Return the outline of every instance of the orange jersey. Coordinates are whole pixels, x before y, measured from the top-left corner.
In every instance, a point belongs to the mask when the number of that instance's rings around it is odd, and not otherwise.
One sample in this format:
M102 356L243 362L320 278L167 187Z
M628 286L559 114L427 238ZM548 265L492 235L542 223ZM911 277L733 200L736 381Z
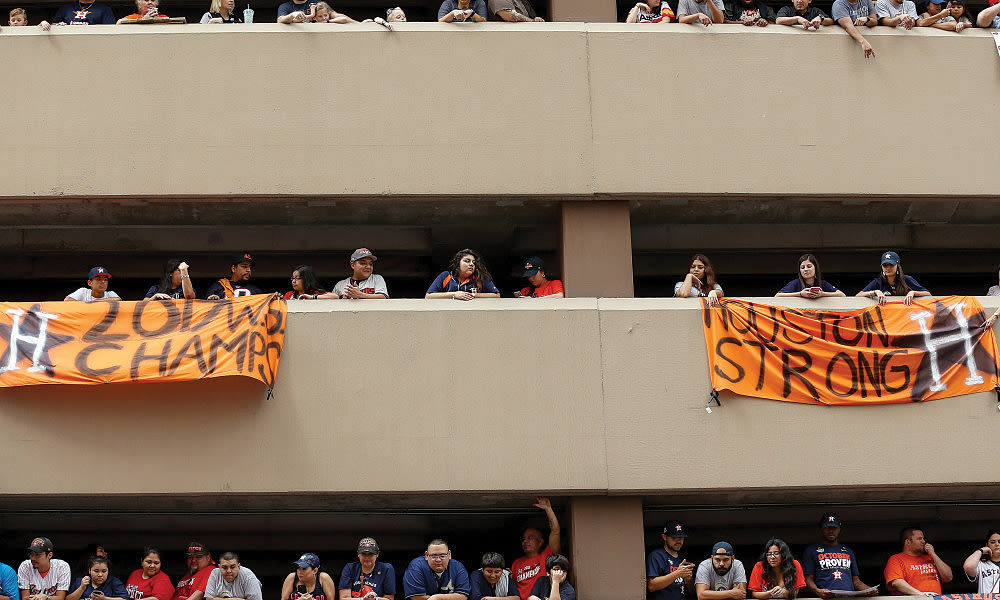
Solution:
M885 579L893 595L904 595L897 591L891 584L892 580L901 579L921 592L932 592L938 595L942 593L938 570L930 555L912 556L902 552L889 557L884 572Z

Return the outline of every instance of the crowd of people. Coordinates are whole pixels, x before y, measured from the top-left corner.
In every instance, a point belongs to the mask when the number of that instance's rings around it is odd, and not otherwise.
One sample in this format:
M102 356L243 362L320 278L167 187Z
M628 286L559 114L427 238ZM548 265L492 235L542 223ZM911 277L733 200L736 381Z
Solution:
M453 559L448 543L441 538L430 541L423 555L412 559L403 572L401 590L397 591L396 572L392 564L379 560L381 552L378 542L372 537L361 538L357 548L357 561L347 564L337 579L322 569L319 557L314 553L304 553L291 563L295 569L284 578L279 600L393 600L397 597L416 600L576 600L576 591L568 579L571 564L561 553L561 527L548 498L539 497L534 505L545 512L549 530L547 538L536 528L525 528L521 540L522 556L513 561L508 570L504 557L498 552L487 552L481 558L480 567L470 572L460 561ZM162 570L161 552L155 548L144 549L140 565L123 582L110 574L110 562L106 548L96 545L74 578L68 562L54 557L53 542L45 537L36 537L28 547L29 556L16 570L0 562L0 600L263 600L262 584L252 570L242 565L236 552L224 552L215 560L207 545L191 541L186 548L187 573L174 584Z
M289 289L281 294L285 300L338 299L389 299L388 287L384 278L374 272L377 257L369 248L358 248L351 254L348 264L351 275L335 283L330 291L321 286L313 266L300 264L291 272ZM498 298L500 294L481 255L473 249L462 249L454 254L446 270L442 271L428 287L425 298L469 301L478 298ZM241 252L232 257L229 274L212 283L204 294L206 301L268 293L250 281L256 262L251 252ZM170 259L165 263L161 279L149 288L142 300L193 299L199 297L191 281L188 263L179 259ZM537 256L526 259L522 275L528 284L512 294L519 298L563 298L564 291L561 280L547 278L544 261ZM85 302L122 299L109 288L113 273L102 265L89 270L85 286L67 295L64 300Z
M779 538L767 539L748 577L743 562L736 558L733 545L726 541L715 542L709 557L696 564L688 560L683 549L688 533L681 521L667 521L661 536L664 545L652 551L647 557L647 587L649 600L684 600L693 590L697 600L792 599L803 594L828 600L835 597L896 595L903 596L932 596L942 594L941 583L953 581L953 570L936 552L919 527L911 526L902 529L899 536L900 552L889 557L884 568L882 582L870 586L861 580L857 557L852 549L841 541L842 522L838 514L830 512L820 519L820 540L804 549L801 562L795 559L787 543ZM970 553L961 566L970 582L977 583L979 594L1000 593L1000 531L990 529L984 543Z
M678 0L676 12L666 0L638 1L625 17L627 23L672 23L711 25L725 23L762 27L773 24L816 30L837 24L860 45L866 58L875 56L874 50L861 31L880 25L907 30L917 27L931 27L958 33L969 27L1000 28L1000 0L989 0L989 6L976 15L969 14L964 0L834 0L830 14L811 4L811 0L793 0L776 13L762 0L735 0L728 6L721 0ZM450 23L481 22L489 20L515 22L541 22L545 19L539 16L529 0L443 0L437 14L437 21ZM159 9L159 0L136 0L136 12L117 20L111 8L98 0L80 0L63 5L56 13L51 22L43 20L40 25L46 32L54 25L118 24L170 18ZM328 2L311 0L287 0L278 7L277 23L357 23L354 19L333 9ZM205 24L241 23L245 20L234 9L234 0L211 0L209 9L199 21ZM405 22L408 18L401 7L386 9L386 16L369 19L391 30L393 22ZM23 26L29 24L24 8L10 10L9 26ZM252 10L246 17L247 22L252 22ZM916 2L920 2L923 10L919 13Z

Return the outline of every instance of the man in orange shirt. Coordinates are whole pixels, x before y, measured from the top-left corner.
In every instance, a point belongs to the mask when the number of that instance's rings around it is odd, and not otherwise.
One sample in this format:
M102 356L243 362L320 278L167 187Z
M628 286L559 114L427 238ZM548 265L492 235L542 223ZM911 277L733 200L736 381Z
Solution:
M914 596L924 595L931 596L942 594L941 582L949 583L953 577L952 569L936 554L933 546L925 541L923 531L913 526L902 529L900 536L903 547L903 551L890 557L884 571L885 579L892 594Z

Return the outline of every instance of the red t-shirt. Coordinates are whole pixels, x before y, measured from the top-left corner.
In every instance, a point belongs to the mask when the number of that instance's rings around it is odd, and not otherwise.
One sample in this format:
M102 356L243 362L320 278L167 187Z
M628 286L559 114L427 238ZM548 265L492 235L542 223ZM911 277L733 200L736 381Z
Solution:
M545 564L547 558L553 554L547 545L539 554L534 557L522 557L515 560L511 566L511 571L516 583L520 597L524 600L528 598L538 577L546 575Z
M938 570L931 556L926 554L919 556L912 556L902 552L889 557L884 572L885 579L893 595L904 595L897 591L891 584L893 580L902 579L911 586L922 592L932 592L939 595L942 593Z
M535 288L533 292L531 287L522 288L520 291L521 296L542 297L564 292L563 284L561 280L548 280L543 285Z
M759 560L754 566L748 584L748 589L753 592L760 592L771 588L765 583L764 576L764 565ZM795 578L794 585L796 589L800 589L806 586L803 570L798 560L793 560L795 568Z
M182 579L178 580L173 600L186 600L190 595L196 591L206 591L207 583L212 571L216 568L213 563L203 568L193 575L189 573Z
M160 600L169 600L173 598L175 589L168 576L161 571L151 578L147 579L143 579L143 570L140 568L132 572L127 581L126 586L129 596L132 600L137 600L154 597Z

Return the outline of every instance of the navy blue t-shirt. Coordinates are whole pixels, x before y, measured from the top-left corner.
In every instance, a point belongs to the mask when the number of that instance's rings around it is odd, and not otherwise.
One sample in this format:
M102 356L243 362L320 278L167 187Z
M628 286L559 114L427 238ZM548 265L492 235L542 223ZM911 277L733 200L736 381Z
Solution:
M800 279L796 278L784 286L778 293L797 293L802 291L803 287ZM831 284L824 280L821 280L820 286L824 292L836 292L837 288Z
M315 2L311 2L308 0L301 4L297 4L291 0L288 1L281 4L278 9L278 17L284 16L296 11L302 11L308 13L311 5L317 4Z
M647 578L654 578L669 574L677 570L684 560L684 556L672 557L664 548L660 547L652 551L647 560ZM648 600L683 600L685 589L683 579L679 578L665 588L647 594Z
M872 280L861 292L880 290L887 295L904 295L897 292L896 289L880 277ZM928 291L924 287L919 284L914 278L908 275L904 275L903 278L911 290L918 291Z
M178 286L176 288L162 292L166 294L171 298L176 299L184 299L183 286ZM149 298L158 293L161 293L157 285L153 285L148 290L144 297Z
M471 292L475 286L475 281L472 279L468 280L465 284L459 285L458 280L448 271L443 271L437 276L428 289L426 293L447 292L454 292L458 291ZM487 279L483 284L482 288L482 292L499 294L500 293L491 280Z
M86 586L82 594L81 598L91 598L94 591L101 591L106 597L129 598L129 595L124 585L117 577L109 576L107 580L101 585L96 588L90 584ZM82 577L76 577L70 589L75 590L79 588L82 582Z
M535 583L529 596L535 596L543 600L548 600L551 589L551 581L550 577L546 575L538 578ZM559 587L560 600L576 600L576 592L572 585L567 581L563 581Z
M371 573L362 577L362 568L360 562L351 563L345 566L339 582L338 589L351 589L351 597L363 597L370 590L375 592L378 596L395 595L396 591L395 586L396 581L394 567L388 563L376 561Z
M832 545L813 544L805 550L801 564L804 575L814 574L816 586L820 589L854 591L853 576L859 576L856 556L851 548L841 544Z
M234 297L238 297L265 293L261 289L254 285L250 284L234 284L230 280L234 293ZM220 282L216 281L206 292L206 297L214 295L220 298L226 298L225 291Z
M88 5L77 2L62 5L53 18L52 23L65 23L70 25L101 24L115 24L117 21L111 8L104 4L96 1Z
M498 581L496 585L491 585L485 578L482 569L478 569L470 575L471 592L469 596L469 600L479 600L484 597L504 597L519 596L518 588L512 576L505 570L507 585L506 590L499 590L496 588L503 583L503 577Z
M457 560L450 560L445 570L439 575L432 571L423 555L412 560L405 571L403 578L403 590L406 598L418 595L426 595L458 593L468 596L471 588L468 574L464 566Z

